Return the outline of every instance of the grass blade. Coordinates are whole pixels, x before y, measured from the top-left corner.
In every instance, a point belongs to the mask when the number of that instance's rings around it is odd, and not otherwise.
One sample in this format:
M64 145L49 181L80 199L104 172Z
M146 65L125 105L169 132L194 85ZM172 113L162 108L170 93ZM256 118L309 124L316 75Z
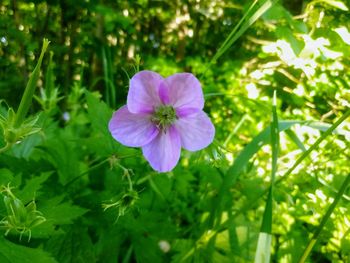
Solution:
M271 130L271 137L272 159L271 183L264 213L260 232L259 237L258 244L255 257L255 263L265 262L269 262L271 253L272 225L273 198L273 189L275 178L277 171L278 150L279 146L279 138L278 119L276 105L276 90L273 97L272 117Z
M266 0L260 1L261 3L260 7L255 8L259 2L259 0L255 0L244 15L225 40L216 53L210 61L207 66L203 73L204 74L210 67L213 64L232 46L238 38L242 36L247 29L267 11L271 7L278 1L276 0Z
M350 109L349 109L331 126L317 139L315 143L308 148L296 161L293 166L289 169L277 180L276 181L275 185L280 183L288 178L288 177L299 165L304 159L308 157L310 153L318 147L321 142L325 140L328 136L337 131L337 127L350 116ZM263 191L258 196L256 200L251 202L246 206L239 210L236 214L237 215L248 209L256 203L256 201L261 199L269 190L269 188L268 188Z
M306 149L304 145L300 140L296 134L291 130L289 129L290 130L286 130L285 132L288 136L296 145L297 146L304 152L306 151Z
M264 232L260 232L258 240L258 244L254 262L257 263L266 263L270 262L270 253L271 241L272 237L271 234L266 233Z

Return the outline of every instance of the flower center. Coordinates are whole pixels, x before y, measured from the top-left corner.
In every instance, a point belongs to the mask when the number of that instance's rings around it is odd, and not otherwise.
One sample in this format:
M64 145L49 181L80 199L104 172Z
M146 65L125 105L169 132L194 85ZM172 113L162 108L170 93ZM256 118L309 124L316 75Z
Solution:
M165 131L170 125L174 123L177 118L175 109L171 106L167 105L161 105L156 108L155 111L152 116L151 119L152 122L155 123L160 130Z

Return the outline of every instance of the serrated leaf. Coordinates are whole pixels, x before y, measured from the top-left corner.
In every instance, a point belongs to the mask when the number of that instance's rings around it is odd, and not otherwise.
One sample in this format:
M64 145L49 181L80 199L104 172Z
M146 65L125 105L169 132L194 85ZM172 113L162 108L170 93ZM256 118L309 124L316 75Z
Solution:
M19 245L11 242L0 236L0 261L3 263L31 263L35 262L46 263L57 263L57 261L48 253L41 249L37 248L31 248Z
M68 231L64 235L60 235L54 236L47 242L46 248L57 258L60 263L90 263L96 262L95 253L93 245L89 236L86 229L79 227L74 226Z
M92 146L94 151L101 155L109 155L116 151L115 147L119 145L115 141L112 137L108 129L108 124L112 116L112 111L107 105L107 104L100 100L90 92L86 92L86 97L88 108L88 116L93 128L97 133L94 139L93 138L94 142L88 143ZM98 145L94 146L93 143L95 143L98 142Z
M33 134L27 137L26 137L18 144L13 145L12 148L13 155L17 157L18 158L23 158L28 159L32 153L35 147L39 145L42 141L42 136L39 134Z
M24 203L28 203L29 201L33 200L34 197L39 196L38 192L41 188L43 183L49 178L52 173L53 172L46 172L42 173L38 176L34 176L34 177L28 180L26 180L25 184L22 190L17 194L19 199L21 199Z
M91 93L90 92L86 92L86 97L88 108L88 115L93 127L95 130L100 132L107 136L109 136L108 125L109 121L112 116L112 110L108 108L107 104L101 101L95 96Z
M49 140L44 148L49 155L49 160L54 166L57 170L59 177L59 182L63 185L67 184L68 182L72 180L79 175L79 163L78 152L75 143L68 139L63 137L57 136L54 140Z
M62 202L64 197L65 196L58 196L45 202L40 208L40 211L43 213L47 220L53 224L59 224L57 225L68 224L72 224L74 220L86 213L89 210L72 204L69 202Z

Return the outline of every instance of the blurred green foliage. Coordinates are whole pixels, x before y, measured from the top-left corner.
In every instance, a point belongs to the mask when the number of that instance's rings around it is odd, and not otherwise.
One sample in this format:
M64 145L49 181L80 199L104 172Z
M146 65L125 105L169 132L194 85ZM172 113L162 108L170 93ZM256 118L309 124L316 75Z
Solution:
M265 204L261 194L270 186L271 150L268 145L272 93L277 89L280 139L277 179L287 171L295 161L350 105L350 28L349 1L324 0L310 1L305 0L281 1L264 14L219 60L208 69L208 63L250 5L251 1L199 1L195 0L157 1L39 0L33 1L3 0L0 5L0 116L8 117L9 107L17 109L26 84L38 58L40 45L44 37L51 41L49 48L51 55L44 57L41 77L30 112L36 133L23 138L10 149L0 155L0 185L14 187L11 191L27 208L35 200L36 208L46 220L25 232L8 231L5 224L0 224L2 233L7 235L0 238L0 262L253 262ZM144 160L139 149L127 148L114 141L108 131L107 124L114 110L125 103L129 79L139 69L150 69L167 76L176 72L190 71L200 78L206 98L206 110L216 126L216 141L205 150L195 153L183 152L180 162L172 173L156 174ZM350 169L350 122L346 121L286 179L274 188L271 262L296 262ZM350 262L350 193L348 189L323 231L310 256L310 262ZM3 223L9 215L4 202L0 201L0 213ZM5 144L1 131L0 146Z

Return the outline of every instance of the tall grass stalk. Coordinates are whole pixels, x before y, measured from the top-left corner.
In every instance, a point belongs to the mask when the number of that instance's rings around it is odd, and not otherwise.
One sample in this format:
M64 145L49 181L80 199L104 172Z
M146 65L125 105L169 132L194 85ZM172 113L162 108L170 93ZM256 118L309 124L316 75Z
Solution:
M278 118L276 106L276 90L273 97L272 117L271 128L271 139L272 159L271 182L269 189L269 193L267 199L264 213L260 232L255 257L255 263L270 262L271 249L272 231L272 224L273 218L272 214L273 210L273 191L275 179L277 171L278 152L279 144L279 137Z

